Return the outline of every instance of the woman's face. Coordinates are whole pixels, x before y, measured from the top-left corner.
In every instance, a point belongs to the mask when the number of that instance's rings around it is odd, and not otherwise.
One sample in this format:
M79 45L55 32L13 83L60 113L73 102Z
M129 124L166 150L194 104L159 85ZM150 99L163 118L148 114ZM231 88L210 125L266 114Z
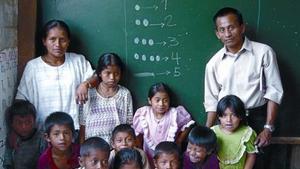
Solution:
M66 31L62 28L60 27L54 27L48 31L47 37L44 39L43 40L43 44L47 50L46 55L51 57L58 58L64 57L65 53L67 50L69 46L69 43L70 41Z

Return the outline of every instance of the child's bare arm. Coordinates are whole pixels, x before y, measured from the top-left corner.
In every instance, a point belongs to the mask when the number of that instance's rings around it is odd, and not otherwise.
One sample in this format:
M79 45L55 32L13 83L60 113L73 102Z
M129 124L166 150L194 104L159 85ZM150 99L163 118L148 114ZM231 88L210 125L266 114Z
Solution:
M144 135L140 134L136 137L136 141L135 144L137 148L143 149L143 136Z
M188 135L191 129L191 127L188 127L184 129L184 131L179 132L177 137L176 140L176 144L181 148L182 147L182 143L184 142Z
M247 155L244 169L252 169L255 163L256 155L255 153L247 153Z
M85 140L85 126L84 125L80 125L79 136L79 143L82 144Z

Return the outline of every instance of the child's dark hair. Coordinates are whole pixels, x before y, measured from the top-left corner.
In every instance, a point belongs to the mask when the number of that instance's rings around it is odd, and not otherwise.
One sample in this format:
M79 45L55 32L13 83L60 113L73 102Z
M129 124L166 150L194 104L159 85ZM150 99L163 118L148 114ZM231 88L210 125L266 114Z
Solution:
M244 22L243 23L243 18L241 12L234 8L229 7L225 7L221 9L217 11L218 12L214 15L213 20L213 21L216 26L216 22L217 18L225 16L229 14L234 14L236 16L237 20L241 26Z
M64 21L60 20L54 20L56 19L52 20L51 20L46 23L43 27L42 34L42 39L46 39L50 30L53 28L57 27L61 28L66 32L69 39L71 38L71 35L70 30L68 26Z
M165 84L160 82L160 83L153 84L150 88L148 92L148 98L150 99L158 92L163 92L167 93L170 98L171 96L171 91L169 87Z
M136 139L136 137L134 129L128 124L121 124L117 126L113 129L112 134L111 140L113 141L114 140L116 135L117 135L117 133L121 132L125 132L129 134L135 139Z
M71 116L68 114L64 112L52 112L46 119L44 125L44 132L48 134L49 135L53 126L56 125L65 125L69 127L72 132L73 136L75 132L74 123L74 122Z
M115 65L119 67L122 74L124 67L124 66L120 58L117 54L113 53L105 53L101 55L98 61L98 64L96 70L97 75L100 80L99 74L105 69L109 66L111 65Z
M175 154L180 160L181 158L180 152L181 154L181 152L179 148L175 142L165 141L161 142L155 147L154 153L154 157L152 157L156 160L158 159L160 155L164 153L167 154Z
M216 135L214 132L214 131L207 127L203 126L196 126L192 128L188 136L188 139L189 143L194 144L198 146L204 147L205 148L207 152L213 152L216 148L217 144L217 140Z
M129 148L123 148L125 149L121 149L116 155L113 161L112 168L114 169L118 169L122 167L123 165L127 164L136 163L140 169L144 168L143 167L142 157L141 156L138 150Z
M217 105L217 114L220 118L221 117L223 116L226 109L229 108L235 116L236 116L241 119L241 124L242 124L246 125L247 123L245 107L243 101L238 97L234 95L227 95L220 100Z
M100 150L108 153L109 156L110 151L110 147L108 143L103 139L99 137L91 137L84 141L84 142L80 147L80 155L81 157L85 157L89 156L91 151L94 150Z
M33 104L26 100L15 100L13 104L9 107L7 108L6 113L6 118L7 126L11 126L14 116L18 115L19 116L23 117L28 115L32 115L34 118L35 120L37 114L36 109Z

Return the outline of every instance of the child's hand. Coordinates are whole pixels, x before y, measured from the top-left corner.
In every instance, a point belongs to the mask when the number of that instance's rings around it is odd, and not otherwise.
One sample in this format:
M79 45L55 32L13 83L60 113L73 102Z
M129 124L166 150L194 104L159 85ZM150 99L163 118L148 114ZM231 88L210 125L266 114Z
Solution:
M272 137L271 133L268 129L264 129L261 133L260 132L256 139L255 144L256 145L259 147L264 147L270 144L271 137Z

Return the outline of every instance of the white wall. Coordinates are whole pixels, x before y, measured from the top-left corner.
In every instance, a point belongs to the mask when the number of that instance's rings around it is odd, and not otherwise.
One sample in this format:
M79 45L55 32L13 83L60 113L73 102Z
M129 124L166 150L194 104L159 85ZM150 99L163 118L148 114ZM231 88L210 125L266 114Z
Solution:
M5 126L4 115L5 110L11 103L13 99L16 87L17 75L17 57L18 59L17 52L17 20L18 0L0 0L0 168L2 168L4 148L4 144L6 132Z

